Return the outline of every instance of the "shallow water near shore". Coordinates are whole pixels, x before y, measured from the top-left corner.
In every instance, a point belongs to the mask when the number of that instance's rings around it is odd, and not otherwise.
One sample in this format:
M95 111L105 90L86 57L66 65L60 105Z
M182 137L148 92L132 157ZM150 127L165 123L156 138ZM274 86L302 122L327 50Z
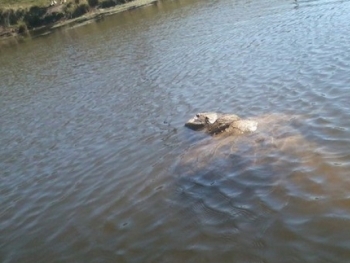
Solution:
M0 50L0 172L0 262L255 262L347 262L350 257L350 37L350 1L314 1L207 1L183 0L179 1L162 1L154 5L121 13L81 27L60 29L47 36L26 41ZM227 112L258 120L259 124L257 133L230 138L212 138L185 128L184 123L196 113L203 111Z

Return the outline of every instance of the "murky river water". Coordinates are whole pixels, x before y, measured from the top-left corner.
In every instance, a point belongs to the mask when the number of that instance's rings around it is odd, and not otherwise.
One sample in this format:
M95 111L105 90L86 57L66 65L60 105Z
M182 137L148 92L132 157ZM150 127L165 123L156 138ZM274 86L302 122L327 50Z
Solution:
M213 1L182 0L160 2L156 5L123 13L80 27L59 30L50 35L0 49L0 126L1 132L0 169L0 262L275 262L349 262L350 255L350 2L331 0L307 1L244 1L221 0ZM221 140L182 127L185 121L199 111L221 111L258 119L260 125L256 134Z

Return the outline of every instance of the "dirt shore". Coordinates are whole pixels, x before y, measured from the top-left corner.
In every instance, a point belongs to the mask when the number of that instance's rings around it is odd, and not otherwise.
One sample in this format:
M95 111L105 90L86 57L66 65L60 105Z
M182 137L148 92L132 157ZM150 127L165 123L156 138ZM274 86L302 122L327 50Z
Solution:
M97 18L101 16L105 16L114 14L122 12L128 10L148 5L152 4L158 1L159 0L135 0L124 4L115 6L110 8L103 9L101 8L95 9L95 10L84 15L76 18L63 21L60 21L54 24L51 28L57 28L71 24L80 23L78 22L83 22Z

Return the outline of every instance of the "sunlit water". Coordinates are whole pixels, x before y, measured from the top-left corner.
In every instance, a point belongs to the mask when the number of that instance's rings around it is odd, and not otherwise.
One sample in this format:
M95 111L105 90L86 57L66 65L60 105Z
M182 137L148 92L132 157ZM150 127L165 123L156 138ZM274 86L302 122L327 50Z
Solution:
M59 30L47 36L0 48L0 144L0 262L293 262L349 262L350 256L350 2L330 0L308 1L241 1L223 0L211 1L184 0L159 2L155 5L122 13L84 26ZM221 111L259 120L257 133L231 138L219 139L186 129L184 123L199 111Z

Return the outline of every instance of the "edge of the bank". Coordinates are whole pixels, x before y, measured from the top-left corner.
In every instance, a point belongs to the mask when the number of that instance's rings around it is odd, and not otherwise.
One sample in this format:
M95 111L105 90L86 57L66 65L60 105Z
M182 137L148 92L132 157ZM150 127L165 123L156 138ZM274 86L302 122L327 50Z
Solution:
M19 31L12 27L5 27L0 25L0 47L2 42L11 41L15 39L19 40L29 36L33 33L40 31L45 33L42 34L47 34L51 31L62 27L74 25L84 23L107 16L115 14L129 10L153 4L160 0L134 0L129 2L111 7L105 8L96 8L82 15L75 18L59 20L53 23L49 23L45 25L33 28L24 32Z

